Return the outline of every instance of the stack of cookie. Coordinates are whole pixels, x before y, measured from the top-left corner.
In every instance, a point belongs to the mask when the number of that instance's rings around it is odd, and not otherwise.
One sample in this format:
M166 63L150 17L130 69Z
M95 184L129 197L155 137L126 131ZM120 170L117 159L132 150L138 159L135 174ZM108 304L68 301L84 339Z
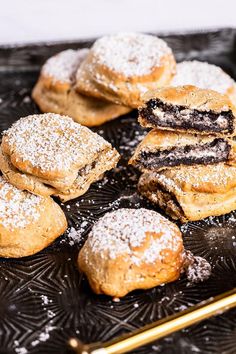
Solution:
M157 204L175 219L179 219L183 222L190 220L198 220L210 216L223 214L236 209L236 146L233 138L235 134L236 116L235 108L227 96L212 90L189 86L168 87L148 92L144 97L144 103L139 110L139 121L142 126L154 128L147 135L137 148L130 162L140 170L143 174L140 179L138 188L141 193L153 202Z
M170 84L175 73L176 63L172 51L164 41L155 36L133 33L123 33L100 38L93 45L90 50L86 49L74 50L69 49L56 55L48 60L43 67L38 81L33 91L32 96L43 112L51 112L68 115L81 124L88 126L96 126L129 112L140 105L142 94L148 90Z

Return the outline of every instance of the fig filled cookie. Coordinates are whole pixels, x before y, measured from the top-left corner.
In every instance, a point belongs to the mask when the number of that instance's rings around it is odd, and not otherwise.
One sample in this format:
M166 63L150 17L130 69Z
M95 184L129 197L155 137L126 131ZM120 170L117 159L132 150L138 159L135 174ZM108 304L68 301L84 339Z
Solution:
M64 214L60 207L49 197L43 197L34 195L26 191L23 191L10 184L1 176L0 179L0 257L15 257L13 258L23 257L35 254L49 245L59 236L64 233L67 227L67 222Z
M78 92L94 97L103 98L112 102L130 107L137 108L140 104L143 93L149 90L169 84L175 72L176 63L172 51L168 46L166 42L159 38L154 36L137 33L118 33L118 34L102 37L95 42L86 58L77 71L76 80L76 88Z
M70 117L51 114L34 115L22 118L12 125L13 126L3 133L0 158L0 168L3 174L8 181L20 189L27 190L33 193L46 196L51 195L57 195L64 201L77 197L85 193L92 183L100 179L106 171L116 166L119 159L119 154L109 143L100 136L87 128L73 121Z
M39 79L34 88L32 94L33 98L40 108L42 112L52 112L67 115L71 117L80 124L87 126L94 126L99 125L124 114L128 113L131 109L126 107L117 105L103 100L99 100L93 97L88 97L76 92L74 88L76 73L81 64L88 54L89 50L87 49L82 49L76 50L68 49L48 59L42 68Z
M78 261L79 269L86 274L91 287L96 294L105 294L116 297L120 297L124 296L129 292L136 289L147 289L165 283L173 281L179 278L182 269L184 252L181 232L177 226L166 219L156 212L145 209L119 209L119 210L105 214L93 227L85 244L79 254Z

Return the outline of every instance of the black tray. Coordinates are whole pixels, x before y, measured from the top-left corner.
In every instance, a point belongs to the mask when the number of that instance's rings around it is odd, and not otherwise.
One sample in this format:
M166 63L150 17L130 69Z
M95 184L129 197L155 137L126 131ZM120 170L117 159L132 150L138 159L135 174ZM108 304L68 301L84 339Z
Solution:
M135 146L144 133L136 122L136 111L129 115L95 129L119 149L123 158L117 169L108 173L102 182L94 184L84 196L62 206L67 215L70 227L77 229L81 233L80 242L73 245L73 238L64 235L50 247L35 256L16 260L0 260L0 353L27 353L58 354L67 353L67 341L69 337L76 336L85 342L104 341L178 311L230 289L236 286L236 212L221 217L209 218L199 222L190 223L182 227L185 246L196 254L206 257L213 265L213 274L209 280L201 284L189 285L184 275L179 281L147 291L137 291L127 296L117 303L105 296L97 296L92 293L85 279L81 277L75 266L76 257L88 231L93 223L107 211L121 207L153 207L138 196L136 192L137 173L125 164ZM18 118L39 111L30 98L30 92L38 76L40 67L47 57L66 48L85 47L91 45L92 41L32 45L0 48L0 130L6 129ZM149 346L133 352L149 354L155 353L170 354L210 353L231 354L236 353L236 311L232 310L224 314L182 331ZM223 29L213 31L163 36L174 50L177 60L192 59L206 60L219 65L236 79L236 29Z

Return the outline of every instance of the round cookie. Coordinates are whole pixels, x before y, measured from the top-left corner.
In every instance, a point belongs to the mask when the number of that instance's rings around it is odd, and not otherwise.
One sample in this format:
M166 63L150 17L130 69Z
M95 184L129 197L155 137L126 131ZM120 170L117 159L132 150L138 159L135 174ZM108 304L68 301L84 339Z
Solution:
M0 257L23 257L35 254L49 245L59 236L64 233L67 227L67 222L64 214L60 207L52 199L34 195L28 192L20 190L10 184L2 177L0 177Z
M39 79L34 88L32 94L33 98L40 108L42 112L50 112L68 115L81 124L87 126L94 126L102 124L121 115L128 113L131 109L127 107L121 106L91 97L85 96L80 94L74 90L74 84L76 72L78 68L86 57L89 51L88 49L82 49L76 50L68 49L48 59L42 68Z
M73 184L80 169L86 166L98 156L98 154L109 150L113 151L110 143L89 129L74 122L71 118L51 113L51 114L32 115L22 118L13 124L9 129L4 132L1 145L3 153L7 155L14 166L21 171L44 179L51 180L53 184L61 179L63 183ZM64 189L64 184L62 184L62 188Z
M202 62L195 60L191 61L184 61L177 64L176 69L176 74L172 80L171 85L175 86L188 85L192 85L204 89L210 89L218 92L222 94L226 94L230 99L235 106L236 104L236 84L234 80L218 66L211 64L207 62Z
M183 245L181 233L177 226L166 219L156 212L142 208L140 209L121 209L105 214L93 227L85 243L78 256L78 264L79 268L87 277L90 285L94 292L98 294L104 294L116 297L121 297L136 289L146 289L178 279L182 270L183 256Z
M62 92L67 92L71 87L74 82L76 73L78 68L89 53L88 49L84 48L84 49L75 50L71 49L66 50L61 52L51 57L46 61L41 70L41 74L43 78L44 82L44 86L55 91Z
M115 35L107 36L101 38L96 41L82 64L79 68L76 75L76 88L79 92L96 97L103 98L115 103L137 108L141 103L140 99L143 93L149 90L169 84L175 72L176 63L172 52L164 40L154 36L136 33L120 33Z

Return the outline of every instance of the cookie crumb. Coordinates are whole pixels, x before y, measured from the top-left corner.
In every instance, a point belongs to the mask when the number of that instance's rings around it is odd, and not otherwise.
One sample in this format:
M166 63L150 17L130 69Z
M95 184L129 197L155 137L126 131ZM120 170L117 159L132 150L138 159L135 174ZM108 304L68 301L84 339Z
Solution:
M202 282L206 280L210 277L212 269L211 265L209 263L205 258L198 256L194 256L192 252L187 250L185 250L184 258L184 268L187 278L191 283L195 283Z

